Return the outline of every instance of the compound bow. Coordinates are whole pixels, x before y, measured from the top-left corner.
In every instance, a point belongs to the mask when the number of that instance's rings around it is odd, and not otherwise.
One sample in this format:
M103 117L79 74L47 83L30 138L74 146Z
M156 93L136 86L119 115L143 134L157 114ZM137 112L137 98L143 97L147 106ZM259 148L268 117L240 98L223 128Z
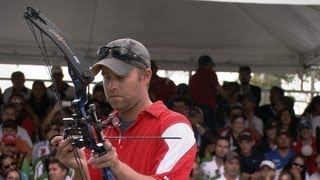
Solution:
M24 16L37 42L39 48L40 48L42 57L45 62L48 62L48 58L42 34L44 34L50 38L58 47L61 50L65 57L68 67L69 74L75 87L75 98L72 103L75 113L69 118L63 118L65 126L65 138L70 137L73 141L74 148L81 148L86 147L100 154L106 153L106 151L103 147L102 144L105 140L101 132L103 128L106 128L107 123L102 123L97 117L95 111L95 107L93 104L89 106L89 109L86 109L87 97L87 85L95 79L91 72L89 67L84 59L66 36L62 32L59 28L58 28L47 18L39 10L32 7L27 7L24 13ZM102 168L104 178L108 180L113 180L114 178L109 168ZM43 49L41 47L35 32L34 26L37 27L41 34Z

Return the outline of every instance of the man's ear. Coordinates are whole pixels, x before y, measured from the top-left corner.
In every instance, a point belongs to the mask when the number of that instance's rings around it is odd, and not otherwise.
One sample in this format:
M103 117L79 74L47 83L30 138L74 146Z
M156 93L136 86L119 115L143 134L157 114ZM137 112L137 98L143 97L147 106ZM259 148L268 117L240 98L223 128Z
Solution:
M150 81L152 76L152 72L150 68L147 68L147 70L146 68L143 76L143 80L147 82L148 84Z

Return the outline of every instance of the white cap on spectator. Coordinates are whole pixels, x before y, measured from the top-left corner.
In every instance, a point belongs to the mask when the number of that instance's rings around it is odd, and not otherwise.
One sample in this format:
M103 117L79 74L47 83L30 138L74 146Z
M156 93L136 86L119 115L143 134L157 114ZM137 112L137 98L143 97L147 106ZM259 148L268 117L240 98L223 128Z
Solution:
M272 169L276 170L276 166L275 165L272 161L268 160L263 160L260 164L260 168L264 167L262 166L267 166Z

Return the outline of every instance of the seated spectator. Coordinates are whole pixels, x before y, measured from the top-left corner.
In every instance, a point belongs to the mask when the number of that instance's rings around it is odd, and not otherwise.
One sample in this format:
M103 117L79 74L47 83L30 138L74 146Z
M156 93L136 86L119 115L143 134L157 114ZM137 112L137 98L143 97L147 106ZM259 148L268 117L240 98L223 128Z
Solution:
M198 153L200 160L200 162L202 162L206 161L211 160L213 155L215 155L216 147L216 143L217 137L216 133L215 133L210 130L209 130L205 132L201 139L201 145L199 149L198 148Z
M24 98L21 94L13 93L10 98L10 102L14 103L16 110L17 115L17 119L16 119L19 125L26 129L30 137L32 138L33 142L36 142L38 139L38 130L40 127L40 121L38 117L33 111L30 107L31 106L26 105L26 103Z
M306 168L308 173L311 174L315 172L317 168L316 169L316 164L314 163L317 155L317 144L316 140L312 135L312 130L311 123L305 120L303 120L299 122L298 127L298 136L297 140L293 143L293 149L295 153L303 155L306 161Z
M104 89L102 83L98 83L94 86L92 95L87 104L88 105L92 104L90 103L95 103L97 108L97 103L99 103L100 107L101 107L101 115L107 117L112 111L113 110L111 106L107 100L105 94ZM100 114L100 113L97 112L97 115Z
M276 137L278 125L279 124L277 120L271 119L273 120L268 120L264 126L264 136L260 142L260 143L257 144L257 149L265 154L270 152L276 149L277 146Z
M263 160L260 164L260 179L263 180L273 180L275 178L276 174L276 168L275 164L271 161L267 160Z
M224 173L221 174L221 177L217 178L217 180L239 180L240 178L239 172L240 170L240 157L236 152L230 151L229 151L224 159Z
M43 131L45 139L44 140L39 142L34 145L32 155L32 162L33 162L38 158L42 156L50 154L52 151L52 149L50 149L50 141L54 136L58 135L62 135L61 127L65 127L64 126L62 122L51 122Z
M255 142L254 141L253 135L248 131L244 131L239 134L238 141L239 147L240 147L238 151L241 158L240 162L240 166L241 176L244 180L257 179L258 179L260 175L259 170L260 163L264 160L264 156L261 152L254 149Z
M28 180L28 179L27 175L19 170L16 165L12 157L8 155L4 154L3 154L1 155L0 156L0 179L4 179L11 170L18 170L21 180Z
M311 122L312 125L313 135L316 136L316 130L319 126L320 129L320 96L314 96L311 101L307 106L304 111L301 117L301 119L304 119L310 122Z
M62 180L71 179L71 177L67 177L68 175L69 168L68 168L56 159L53 159L49 161L49 167L48 165L49 173L49 179L52 180Z
M224 160L226 155L229 151L230 146L229 141L227 138L223 137L219 137L216 141L216 152L214 156L212 156L210 160L203 162L200 165L200 178L204 180L208 180L221 177L221 176L224 172Z
M14 104L13 103L3 104L1 111L1 116L2 122L8 121L11 120L15 120L14 122L17 124L16 121L17 114L16 112L16 108ZM17 127L17 131L16 136L18 139L24 139L29 145L31 148L33 145L33 144L29 135L27 131L22 127L18 125ZM0 128L0 138L3 136L2 125L1 123Z
M296 125L294 114L293 115L291 110L287 108L284 108L278 112L277 119L280 123L280 129L286 131L288 131L290 135L293 139L296 139L297 136Z
M308 180L309 178L309 176L306 170L306 166L305 161L303 156L299 154L297 154L290 159L288 163L283 169L284 172L288 171L292 173L294 177L294 180Z
M266 160L270 160L274 162L276 166L277 171L279 172L283 169L282 168L286 166L290 159L290 158L294 156L295 154L292 148L291 149L292 143L291 138L287 131L278 131L276 140L277 142L277 148L274 150L266 154L265 157Z
M240 106L233 106L225 113L228 113L223 116L224 117L223 122L223 126L221 127L226 127L230 126L230 123L231 119L235 117L235 116L239 116L244 115L244 112L242 106L238 105Z
M193 164L193 165L189 178L189 180L198 180L199 178L199 171L200 173L199 169L199 165L198 161L195 160Z
M315 164L317 168L317 170L310 176L310 180L319 180L320 178L320 153L318 153L315 160Z
M5 154L11 156L13 159L17 168L23 172L29 177L30 173L31 153L32 150L25 141L20 139L16 139L14 135L10 134L5 134L1 140L2 148L1 146L2 152L2 154Z
M295 180L294 175L289 171L282 171L279 176L278 180Z
M254 141L257 142L261 139L258 138L260 138L259 134L256 133L250 130L245 128L244 125L246 117L242 115L240 116L236 116L231 119L231 123L230 126L223 129L220 129L222 130L218 133L222 136L224 136L229 138L230 146L230 150L234 151L238 150L239 146L237 142L238 137L241 132L245 130L251 132L254 138Z
M19 171L16 169L12 169L10 170L5 174L4 179L7 180L21 180L22 178Z
M32 87L32 91L31 95L26 101L26 103L31 109L39 119L41 124L45 117L50 107L54 105L54 99L50 98L49 97L47 93L47 88L44 83L44 82L40 80L36 80L35 82L34 80Z
M256 106L256 100L254 95L252 94L247 94L249 93L245 94L240 98L244 114L247 118L245 122L245 126L246 128L250 128L252 131L256 131L262 138L263 134L263 121L254 114L254 110Z

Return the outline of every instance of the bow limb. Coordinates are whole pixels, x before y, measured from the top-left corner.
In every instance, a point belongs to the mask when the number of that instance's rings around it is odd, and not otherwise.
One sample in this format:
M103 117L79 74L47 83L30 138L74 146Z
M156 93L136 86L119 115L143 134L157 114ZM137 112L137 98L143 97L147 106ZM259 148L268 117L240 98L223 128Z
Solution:
M105 141L101 131L103 126L99 119L98 120L95 114L95 109L94 105L90 105L90 107L87 111L86 107L87 99L87 85L95 79L91 72L90 68L87 63L70 41L57 26L56 26L46 17L39 10L32 7L27 7L24 13L24 17L27 21L37 41L38 45L42 52L42 56L45 62L47 57L46 49L42 50L35 34L34 26L40 31L41 35L44 34L52 40L64 55L68 66L68 71L74 85L75 91L75 97L72 103L75 113L69 118L64 118L65 128L65 133L66 137L70 137L73 141L72 143L75 148L79 148L86 147L100 154L104 153L105 149L100 144ZM103 174L106 179L110 180L114 179L109 168L102 168ZM97 143L95 138L94 133L97 137ZM44 40L42 42L43 46L45 46Z

